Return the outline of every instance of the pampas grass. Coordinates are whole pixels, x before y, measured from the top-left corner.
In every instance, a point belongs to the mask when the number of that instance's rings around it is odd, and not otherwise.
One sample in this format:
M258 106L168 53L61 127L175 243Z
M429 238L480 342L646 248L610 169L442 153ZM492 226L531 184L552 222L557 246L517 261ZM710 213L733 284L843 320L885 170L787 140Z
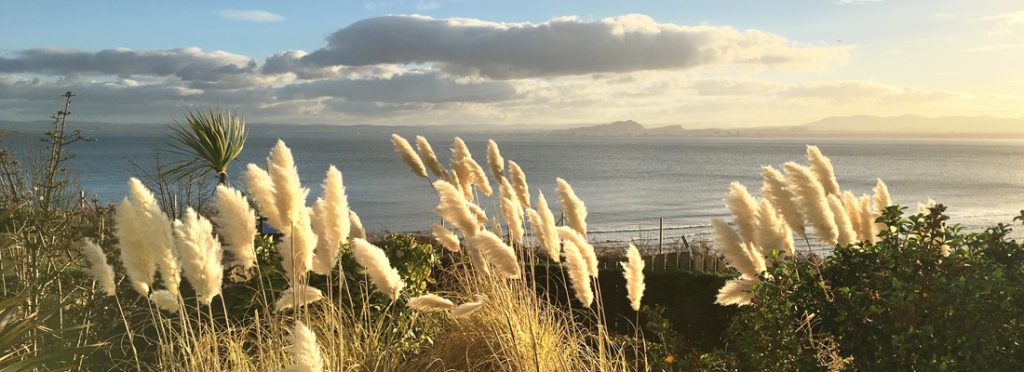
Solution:
M271 150L267 159L267 171L273 184L273 204L276 208L278 215L276 226L272 219L268 219L275 228L286 235L290 234L293 227L297 226L306 213L305 201L309 190L302 187L298 173L291 150L286 145L284 141L278 140ZM261 209L267 210L261 203Z
M441 312L451 310L455 308L455 304L449 300L435 294L426 294L420 296L409 299L409 300L406 306L411 309L418 311L429 312Z
M531 204L529 188L525 174L518 164L514 161L508 161L509 173L509 178L512 185L521 204L528 208L532 207Z
M505 161L501 155L497 143L489 138L487 149L487 155L486 159L492 175L496 180L505 177L504 166Z
M275 201L275 187L269 174L258 166L251 163L246 165L246 170L243 174L243 179L250 193L253 197L260 209L261 214L266 217L268 223L276 228L285 224L282 220Z
M523 208L513 190L511 185L505 177L500 177L500 185L499 189L500 201L500 208L509 230L509 233L513 241L522 245L524 235L523 216Z
M434 151L425 137L417 135L416 138L417 148L426 166L436 177L447 180L449 179L448 173L439 161Z
M591 276L586 262L581 254L581 248L577 247L573 240L564 240L565 247L563 253L565 260L565 266L570 278L570 283L577 299L586 307L590 307L593 302L594 294L590 280Z
M752 279L757 277L759 270L758 266L747 252L740 236L727 223L720 219L712 219L711 224L715 235L715 239L720 251L725 256L727 264L735 269L746 279Z
M224 268L221 263L221 244L213 234L213 228L210 221L198 215L192 208L188 207L182 221L176 221L174 227L175 243L174 247L181 262L182 272L195 291L197 299L201 304L209 305L213 297L220 295Z
M322 292L316 288L301 284L296 284L281 292L278 299L275 303L274 310L278 312L288 309L301 307L314 302L324 299Z
M860 225L862 230L861 233L863 240L871 243L875 243L877 234L877 230L875 221L876 217L876 212L872 210L872 198L868 195L862 195L859 200L860 206L860 218L862 219Z
M179 295L168 290L165 289L161 290L157 290L149 295L149 300L161 310L167 311L172 313L176 313L180 310L181 306L180 302L178 301Z
M471 204L464 197L463 193L461 193L451 184L442 180L438 180L433 183L435 189L438 193L439 197L439 205L433 210L447 222L453 225L461 231L463 236L468 238L476 234L479 229L479 221L477 217L470 208Z
M459 238L457 237L455 233L436 223L432 225L432 234L439 243L445 248L452 252L459 252L461 251Z
M594 247L587 241L586 237L582 235L575 230L567 226L561 226L557 228L558 236L565 241L571 241L574 247L578 250L586 265L585 267L590 276L597 278L599 273L598 265L599 265Z
M875 209L879 214L892 204L892 200L887 186L881 179L877 179L877 183L873 190L874 192L874 205Z
M170 220L161 210L152 193L137 179L133 177L129 181L129 195L122 202L115 215L115 234L119 239L119 246L122 261L134 289L144 296L148 295L149 291L152 286L152 279L158 269L165 288L173 294L177 294L180 281L180 271L178 260L173 251L173 239Z
M366 239L366 233L360 218L355 211L349 210L350 230L350 238L355 238Z
M588 213L587 209L583 201L578 198L570 184L561 178L556 178L557 185L556 189L564 214L564 216L569 225L580 234L586 237L587 233L587 225L586 220Z
M771 253L769 250L777 249L784 253L793 256L795 253L795 246L792 233L789 227L780 218L777 212L768 199L762 199L758 204L757 214L756 212L757 224L756 243L761 249L761 254L767 254Z
M285 234L278 246L278 253L281 257L281 263L287 277L291 283L297 283L301 282L312 268L314 252L318 239L317 235L312 231L310 213L312 212L307 208L302 208L302 211L296 224L289 234Z
M230 266L239 266L247 270L253 268L257 262L254 250L254 240L256 233L256 219L255 212L251 209L247 200L239 191L223 185L218 185L215 192L214 207L217 212L211 219L218 227L218 231L225 243L224 248L231 253L233 260Z
M756 215L758 206L756 200L752 197L744 186L737 182L730 183L730 189L725 205L735 216L735 224L739 227L739 231L741 236L745 242L752 242L756 241L757 221Z
M314 217L312 221L313 230L318 239L314 252L312 270L321 275L327 275L331 273L338 260L341 244L348 241L351 228L351 223L349 219L349 206L341 172L332 164L328 169L322 185L323 197L314 202Z
M427 178L426 170L423 162L406 139L396 134L392 134L391 139L397 153L398 152L402 160L410 169L415 175L425 178Z
M724 306L734 305L741 306L746 306L752 304L753 295L751 291L754 285L760 282L755 279L751 280L745 279L733 279L726 282L724 286L719 291L715 303Z
M839 185L834 173L833 166L829 158L824 155L817 146L807 145L807 157L809 161L811 170L822 187L826 195L835 195L839 194Z
M829 208L834 216L834 223L836 227L837 237L836 242L841 245L845 245L853 242L856 238L856 233L852 226L851 219L844 207L843 202L834 194L830 194L827 199L828 199Z
M383 250L363 239L356 238L352 240L352 252L354 257L374 285L378 291L386 295L392 300L397 300L398 296L405 284L396 269L391 266L389 261Z
M115 210L114 219L115 226L114 233L118 240L117 246L120 252L120 259L132 288L144 296L148 296L156 271L157 252L149 248L143 220L138 216L137 209L129 197L125 197Z
M312 330L300 321L295 321L289 337L291 344L285 348L294 363L285 368L283 372L318 372L324 370L324 363L316 337Z
M619 263L623 269L623 275L626 280L627 297L630 301L631 308L635 311L639 311L643 295L645 288L644 275L643 271L645 264L638 249L631 243L627 249L626 254L627 261Z
M451 315L454 318L464 318L476 312L482 308L486 302L486 296L477 295L477 300L472 302L468 302L460 304L452 310Z
M490 196L493 192L486 175L481 167L473 158L467 147L460 137L455 137L452 148L453 156L453 167L458 175L462 186L465 192L471 193L470 189L470 185L477 185L485 195Z
M819 239L832 244L836 243L839 235L835 220L825 192L815 176L808 168L792 162L788 162L784 166L785 171L792 186L800 200L800 206L805 217L815 229Z
M862 241L866 240L863 234L863 229L861 225L863 219L861 215L860 199L858 199L851 191L846 191L842 193L842 205L848 216L854 233L854 241Z
M761 190L762 196L770 201L772 205L781 215L791 230L801 237L806 237L806 232L804 226L805 218L798 205L797 199L790 189L784 176L777 170L769 165L762 168L763 185Z
M99 285L100 289L108 296L113 296L116 292L113 267L107 263L107 258L101 247L88 238L82 240L79 246L82 253L89 265L89 268L85 270L94 278Z
M547 254L550 259L555 262L560 262L561 258L559 237L555 223L554 217L542 192L538 192L538 199L537 210L529 209L528 213L534 233L542 248Z
M488 263L499 273L508 278L518 278L520 275L520 267L513 248L504 243L499 237L492 232L486 230L482 230L467 239L468 244L481 253Z

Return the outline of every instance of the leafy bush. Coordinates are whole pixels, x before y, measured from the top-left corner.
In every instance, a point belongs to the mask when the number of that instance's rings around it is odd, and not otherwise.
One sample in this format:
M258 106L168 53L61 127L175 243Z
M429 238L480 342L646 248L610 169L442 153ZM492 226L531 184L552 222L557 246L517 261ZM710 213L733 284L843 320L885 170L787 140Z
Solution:
M946 208L939 204L926 213L904 217L900 207L888 207L877 221L885 225L876 244L860 243L837 247L832 255L824 259L778 260L762 277L762 284L755 287L753 304L736 317L730 328L728 349L740 369L775 370L806 370L851 368L857 370L1014 370L1024 362L1024 247L1008 237L1011 228L1003 223L980 233L963 233L959 225L947 226Z

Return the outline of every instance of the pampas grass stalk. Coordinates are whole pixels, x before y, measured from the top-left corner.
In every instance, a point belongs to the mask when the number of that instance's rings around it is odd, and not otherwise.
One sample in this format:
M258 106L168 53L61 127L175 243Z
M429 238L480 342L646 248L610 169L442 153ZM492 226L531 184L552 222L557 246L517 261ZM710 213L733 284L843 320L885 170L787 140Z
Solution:
M452 252L459 252L461 251L459 238L457 237L455 233L436 223L432 225L432 234L439 243L445 248Z
M763 197L771 202L773 207L780 213L786 223L793 232L802 237L806 237L806 233L804 225L805 218L798 205L797 199L788 186L784 176L777 170L773 167L769 166L762 167L763 185L761 191Z
M553 262L561 262L560 243L554 217L542 192L538 192L538 199L537 210L529 209L528 213L533 230L536 237L539 241L542 248Z
M364 228L360 218L355 211L349 210L350 230L350 238L355 238L366 239L367 236Z
M757 277L759 271L757 265L747 252L740 236L724 221L720 219L713 219L711 222L715 236L715 240L721 253L725 256L727 264L735 269L746 279L752 279Z
M312 222L313 229L318 238L312 268L314 272L323 275L331 274L338 260L341 244L348 241L351 228L351 223L349 219L349 205L343 182L342 173L332 164L328 169L322 185L323 191L323 197L317 200L314 205L314 218Z
M98 283L101 290L108 296L113 296L116 292L113 267L107 262L107 258L101 247L90 239L85 237L79 245L81 251L89 264L89 268L86 270L94 279Z
M425 165L436 177L447 180L449 179L448 173L439 161L435 153L427 139L422 136L416 135L416 145Z
M312 330L300 321L295 321L289 337L290 343L285 349L294 363L287 367L282 371L287 372L316 372L323 371L324 367L324 363L316 337Z
M585 237L587 234L587 225L586 220L588 213L587 209L584 203L576 194L570 184L560 177L555 180L557 184L556 189L565 217L569 225L580 234Z
M197 299L201 304L210 305L212 298L220 294L224 270L221 261L222 249L219 241L213 234L213 227L209 220L198 215L192 208L188 207L182 221L176 221L174 226L175 242L174 246L181 261L182 272L195 291Z
M354 257L374 285L378 291L388 296L393 301L397 299L400 292L405 285L397 270L390 266L390 262L383 250L363 239L355 238L352 242L352 252Z
M759 202L756 217L758 221L757 225L756 244L762 249L761 254L770 254L770 249L777 249L786 254L791 256L795 254L795 245L791 231L788 226L780 218L777 211L767 199L763 199Z
M834 215L828 201L827 195L815 176L808 168L792 162L788 162L783 166L792 186L799 197L802 212L814 228L820 240L834 244L838 241L839 234Z
M586 269L590 276L597 278L599 273L598 267L599 263L597 259L594 247L587 241L586 237L579 233L575 230L567 226L561 226L557 228L558 236L563 240L573 242L573 246L578 250L586 265Z
M571 285L577 299L586 307L590 307L594 299L594 293L591 284L591 276L587 267L587 263L580 253L581 250L572 239L564 240L565 247L563 253L565 259L564 263L569 275Z
M501 155L497 143L490 139L488 140L487 155L486 159L492 175L496 180L505 177L504 166L505 160Z
M834 169L830 159L824 155L817 146L807 145L807 157L809 161L811 170L821 185L826 195L838 195L840 188L834 173Z
M278 312L292 308L296 308L318 301L324 298L322 292L318 289L307 285L299 284L295 284L280 293L278 299L275 303L274 309Z
M219 227L218 231L225 244L224 248L231 253L233 260L231 266L239 266L247 270L253 268L256 263L256 257L254 249L254 240L256 233L256 216L243 194L239 191L223 185L218 185L215 192L214 207L217 212L211 219Z
M480 251L488 263L499 273L508 278L518 278L520 275L520 267L514 249L506 244L496 235L491 231L483 230L466 239L468 244L476 250Z
M834 217L835 225L837 229L837 243L841 245L845 245L853 242L856 238L856 233L852 226L851 219L844 207L842 201L834 194L830 194L828 197L828 201L830 209Z
M455 308L455 304L449 300L435 294L427 294L409 299L407 306L409 308L417 311L430 312L442 312L451 310Z
M531 204L529 188L525 174L519 165L514 161L508 161L509 173L509 178L512 185L521 204L528 208L532 207Z
M630 301L631 308L635 311L639 311L645 287L644 276L643 272L645 264L637 248L631 242L627 248L626 255L627 261L619 263L623 269L623 275L626 280L627 297Z
M731 182L730 189L725 205L735 216L735 224L739 227L739 231L741 236L745 242L756 242L757 222L756 214L758 206L756 200L751 196L746 187L738 182Z
M292 284L300 283L312 268L314 252L318 239L317 235L312 231L310 214L311 209L303 207L302 212L289 234L285 234L278 246L278 253L281 257L281 263L287 277Z
M747 279L733 279L726 282L724 286L719 291L715 303L724 306L732 305L743 306L751 305L753 297L751 291L755 285L760 281L756 279L749 280Z
M396 134L392 134L391 139L397 153L398 152L402 160L410 169L414 174L420 177L427 178L426 170L423 162L406 139Z

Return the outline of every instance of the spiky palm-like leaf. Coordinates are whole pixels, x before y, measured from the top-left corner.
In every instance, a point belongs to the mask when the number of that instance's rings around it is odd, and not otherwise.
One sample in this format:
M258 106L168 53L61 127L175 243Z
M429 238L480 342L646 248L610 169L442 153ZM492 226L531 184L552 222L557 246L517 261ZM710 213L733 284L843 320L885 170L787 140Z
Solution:
M188 158L169 170L167 174L176 177L184 177L196 175L202 176L213 172L217 173L220 185L226 183L228 166L242 151L247 135L244 119L236 113L211 109L206 112L188 112L184 123L175 122L171 127L174 131L170 145L175 152Z

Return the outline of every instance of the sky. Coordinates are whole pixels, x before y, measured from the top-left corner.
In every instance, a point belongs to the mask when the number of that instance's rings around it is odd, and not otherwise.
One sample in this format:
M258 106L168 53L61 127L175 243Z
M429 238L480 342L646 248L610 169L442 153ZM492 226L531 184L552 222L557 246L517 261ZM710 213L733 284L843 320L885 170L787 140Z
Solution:
M692 128L796 125L831 116L862 115L982 116L1024 117L1024 2L1003 0L953 1L949 0L681 1L532 1L409 0L383 1L30 1L0 0L0 121L44 120L56 109L65 90L76 92L73 114L77 120L125 123L170 123L188 111L213 107L236 110L250 122L312 124L408 124L557 125L602 123L631 119L648 126L679 125Z

